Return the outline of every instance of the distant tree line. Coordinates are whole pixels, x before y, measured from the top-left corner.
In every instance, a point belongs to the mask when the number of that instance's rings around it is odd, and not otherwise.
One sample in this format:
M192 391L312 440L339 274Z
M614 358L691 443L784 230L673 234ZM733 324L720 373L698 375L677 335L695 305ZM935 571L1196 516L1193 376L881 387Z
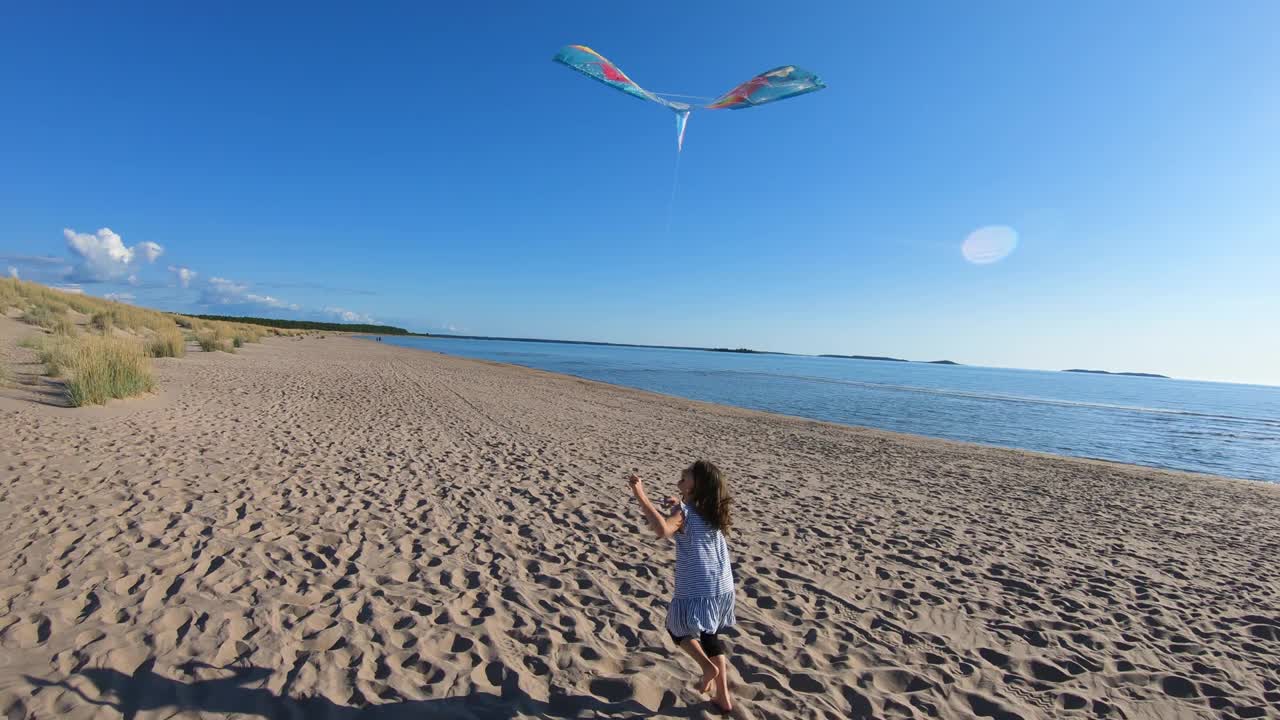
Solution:
M236 316L206 315L188 315L202 319L254 324L263 326L287 329L312 330L318 330L336 332L353 332L392 335L408 335L413 334L405 329L391 326L368 324L355 324L320 322L299 320Z

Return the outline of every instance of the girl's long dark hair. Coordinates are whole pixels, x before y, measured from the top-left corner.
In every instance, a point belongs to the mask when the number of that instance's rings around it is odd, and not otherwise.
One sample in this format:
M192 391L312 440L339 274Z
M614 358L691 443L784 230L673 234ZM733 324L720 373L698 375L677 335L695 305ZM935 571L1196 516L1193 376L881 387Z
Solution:
M691 503L700 516L706 521L722 532L727 533L732 523L730 509L731 500L726 482L720 469L710 461L698 460L685 471L690 473L693 481Z

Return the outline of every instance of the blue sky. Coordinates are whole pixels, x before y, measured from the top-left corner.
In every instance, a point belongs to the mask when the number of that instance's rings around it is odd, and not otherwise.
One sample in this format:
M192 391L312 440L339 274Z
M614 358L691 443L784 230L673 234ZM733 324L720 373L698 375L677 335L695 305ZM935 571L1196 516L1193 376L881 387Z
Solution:
M1189 378L1280 384L1280 86L1279 7L1273 3L989 3L811 4L801 12L777 3L515 3L444 7L430 3L274 6L227 4L27 4L10 7L0 28L0 271L166 309L302 317L360 317L427 331L884 355L1027 368L1087 367L1161 372ZM593 82L549 61L565 43L590 44L652 91L713 95L780 63L816 71L830 87L819 93L751 110L696 113L691 119L673 201L674 125L670 113ZM998 263L970 264L960 253L966 236L989 225L1015 230L1017 247Z

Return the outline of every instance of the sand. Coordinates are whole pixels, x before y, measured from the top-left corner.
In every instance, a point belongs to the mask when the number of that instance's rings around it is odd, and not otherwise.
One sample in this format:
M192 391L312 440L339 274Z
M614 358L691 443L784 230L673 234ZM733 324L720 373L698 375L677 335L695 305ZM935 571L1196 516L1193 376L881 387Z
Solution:
M33 369L14 340L32 329L0 318L0 353L18 366L20 386L0 390L0 706L8 717L376 717L712 717L706 698L689 689L695 669L661 629L673 571L673 547L647 535L624 476L638 467L655 498L670 493L684 464L705 456L726 469L737 503L734 552L739 624L728 639L738 718L1093 718L1275 717L1280 711L1280 486L953 443L714 406L504 365L453 358L345 337L269 340L236 354L200 353L156 362L161 393L92 410L57 407L57 395L21 375Z

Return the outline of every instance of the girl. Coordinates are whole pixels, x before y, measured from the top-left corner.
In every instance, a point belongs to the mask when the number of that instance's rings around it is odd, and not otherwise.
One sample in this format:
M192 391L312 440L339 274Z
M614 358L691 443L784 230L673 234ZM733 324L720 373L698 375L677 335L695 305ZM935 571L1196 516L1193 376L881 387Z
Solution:
M673 639L698 665L702 672L697 688L701 693L710 693L715 704L726 712L733 708L728 686L728 664L717 633L736 622L734 611L734 584L725 537L730 525L730 496L721 471L709 461L699 460L684 470L677 485L681 497L670 497L663 503L668 514L664 515L647 499L641 479L633 474L628 481L644 512L651 528L659 538L675 537L676 565L675 588L667 615L666 628Z

